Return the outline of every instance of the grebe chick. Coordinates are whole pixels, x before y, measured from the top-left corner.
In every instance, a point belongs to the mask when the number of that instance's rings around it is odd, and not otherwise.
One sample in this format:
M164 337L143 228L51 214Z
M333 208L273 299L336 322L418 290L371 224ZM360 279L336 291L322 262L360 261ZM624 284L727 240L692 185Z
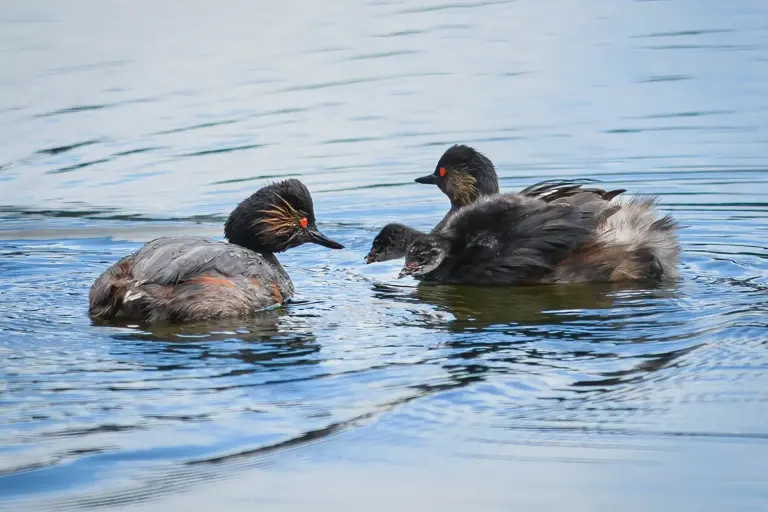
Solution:
M377 236L374 238L371 249L365 258L367 264L395 259L404 257L407 247L418 237L425 234L420 231L405 225L397 223L391 223L384 226Z

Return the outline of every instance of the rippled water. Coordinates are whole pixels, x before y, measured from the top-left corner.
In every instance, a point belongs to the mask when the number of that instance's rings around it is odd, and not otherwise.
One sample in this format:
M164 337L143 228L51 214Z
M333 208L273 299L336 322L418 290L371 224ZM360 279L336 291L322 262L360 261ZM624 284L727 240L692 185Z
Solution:
M345 1L330 2L144 4L91 2L8 2L0 15L0 437L0 505L8 510L121 508L149 510L187 509L382 510L766 510L768 488L768 5L761 1L481 1ZM633 192L659 194L665 208L683 223L683 282L653 289L625 286L570 286L495 290L420 285L396 278L401 261L365 266L361 262L378 227L394 219L427 229L443 216L449 204L437 190L412 181L431 169L448 144L470 143L495 160L506 191L553 177L589 176ZM93 325L86 314L88 286L107 266L155 236L186 233L220 237L224 216L240 200L273 178L297 176L312 189L321 230L348 246L343 252L308 245L280 255L299 292L298 303L251 320L151 330Z

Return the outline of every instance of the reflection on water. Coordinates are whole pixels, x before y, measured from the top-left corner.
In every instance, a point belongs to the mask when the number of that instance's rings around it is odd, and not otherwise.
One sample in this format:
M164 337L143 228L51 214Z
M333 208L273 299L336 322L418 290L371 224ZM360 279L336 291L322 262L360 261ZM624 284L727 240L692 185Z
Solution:
M567 314L567 310L587 310L610 309L614 302L610 293L610 287L602 285L534 286L517 287L511 290L504 287L485 287L432 285L428 283L419 283L416 296L419 301L435 305L451 313L456 318L450 328L460 330L481 330L511 324L559 323L558 318L568 318L552 312Z
M95 318L90 318L94 325L109 326L119 326L137 329L142 327L148 331L128 330L129 336L134 339L155 340L182 339L208 341L235 338L240 340L257 342L266 340L279 335L278 321L287 314L284 308L264 310L258 315L251 318L220 319L207 322L181 324L177 325L160 323L141 326L130 320L115 320L107 321Z
M0 317L0 501L8 509L251 509L254 502L294 509L595 510L763 510L766 496L768 399L768 227L766 6L761 2L572 2L449 2L418 0L257 5L192 3L179 10L157 5L41 2L8 4L0 16ZM361 265L378 227L395 220L426 230L443 217L449 203L438 191L412 182L431 169L447 144L470 143L495 160L503 190L517 190L542 179L585 175L631 192L654 194L683 225L682 281L673 285L582 285L499 288L455 287L396 278L401 261ZM311 189L322 230L348 247L340 252L305 245L280 256L300 295L294 303L251 319L182 326L99 325L86 317L88 287L103 270L153 237L182 234L221 238L223 219L237 202L266 182L296 176Z

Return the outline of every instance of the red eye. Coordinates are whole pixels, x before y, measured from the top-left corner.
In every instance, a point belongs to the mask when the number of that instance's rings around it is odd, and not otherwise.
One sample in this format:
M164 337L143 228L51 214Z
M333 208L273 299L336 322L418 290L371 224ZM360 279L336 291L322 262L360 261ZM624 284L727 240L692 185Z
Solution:
M300 224L302 228L306 228L308 224L308 219L305 217L300 220Z
M446 169L444 167L440 167L442 168L439 168L439 174L442 178L443 177L446 175Z

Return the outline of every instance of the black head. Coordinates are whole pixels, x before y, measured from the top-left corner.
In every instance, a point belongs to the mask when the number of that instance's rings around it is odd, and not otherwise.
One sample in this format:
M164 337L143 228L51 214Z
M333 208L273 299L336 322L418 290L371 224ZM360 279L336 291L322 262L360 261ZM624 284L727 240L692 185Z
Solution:
M412 241L423 233L402 224L394 223L390 223L385 226L374 239L371 249L365 259L367 264L386 261L403 257L405 256L406 250Z
M494 194L499 191L497 174L492 162L485 156L470 146L462 145L453 145L440 158L433 173L415 180L416 182L426 184L436 184L444 194L448 196L453 206L457 207L464 206L471 203L479 197Z
M451 248L450 242L444 238L434 234L429 234L417 238L408 248L406 254L406 261L398 277L401 278L408 275L419 276L426 274L436 269L443 262Z
M294 178L265 186L239 204L231 213L225 225L225 237L231 242L256 251L280 252L307 243L315 243L333 249L343 249L342 245L328 238L317 230L311 195L304 184Z

